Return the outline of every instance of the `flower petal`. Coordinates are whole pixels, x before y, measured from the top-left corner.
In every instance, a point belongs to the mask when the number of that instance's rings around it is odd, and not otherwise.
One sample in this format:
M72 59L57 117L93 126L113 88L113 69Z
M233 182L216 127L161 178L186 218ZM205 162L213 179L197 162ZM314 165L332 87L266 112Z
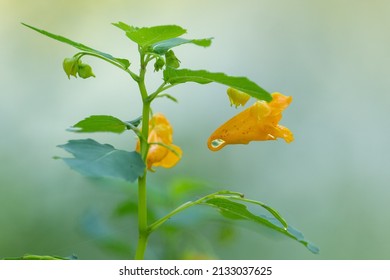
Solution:
M172 151L167 148L163 147L167 152L161 161L157 161L153 163L153 166L160 166L166 168L170 168L176 165L181 158L182 154L182 152L181 148L175 145L171 145L170 148L176 152L174 152Z

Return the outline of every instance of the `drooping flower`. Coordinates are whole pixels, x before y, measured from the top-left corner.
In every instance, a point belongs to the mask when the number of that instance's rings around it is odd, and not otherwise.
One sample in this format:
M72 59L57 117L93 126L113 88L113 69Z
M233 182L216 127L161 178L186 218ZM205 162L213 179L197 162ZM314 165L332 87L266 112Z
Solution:
M282 112L292 101L292 96L286 96L280 93L272 93L272 102L259 101L255 102L252 106L241 112L222 125L212 134L208 140L208 148L213 151L217 151L230 144L247 144L252 141L276 140L278 138L283 138L288 143L292 142L294 139L292 132L288 128L278 124L282 117Z
M227 91L227 93L232 107L233 105L237 108L239 106L243 106L247 103L250 98L250 95L246 94L246 93L233 88L228 88Z
M146 165L150 171L152 167L156 167L160 166L166 168L170 168L177 164L180 159L182 154L182 150L177 146L172 144L173 142L173 130L170 124L164 115L159 113L153 115L152 119L149 122L149 135L148 137L149 149L146 160ZM139 140L135 149L139 152L140 150L140 141Z

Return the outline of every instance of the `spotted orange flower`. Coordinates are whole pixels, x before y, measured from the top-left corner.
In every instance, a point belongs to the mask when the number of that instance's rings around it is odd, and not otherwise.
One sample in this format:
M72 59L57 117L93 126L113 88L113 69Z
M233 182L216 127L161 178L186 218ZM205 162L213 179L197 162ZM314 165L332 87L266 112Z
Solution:
M259 101L255 102L252 106L241 112L222 125L212 134L208 140L208 148L213 151L217 151L230 144L247 144L252 141L276 140L278 138L283 138L288 143L292 142L294 139L292 132L287 128L278 124L282 117L282 112L292 101L292 96L286 96L280 93L272 93L272 102Z
M180 159L182 154L182 150L177 146L172 144L173 142L173 130L170 124L164 115L160 113L156 113L149 122L149 135L148 137L149 149L146 160L146 164L149 170L152 170L152 167L156 167L160 166L166 168L170 168L177 164ZM137 142L136 150L139 152L140 150L140 141Z

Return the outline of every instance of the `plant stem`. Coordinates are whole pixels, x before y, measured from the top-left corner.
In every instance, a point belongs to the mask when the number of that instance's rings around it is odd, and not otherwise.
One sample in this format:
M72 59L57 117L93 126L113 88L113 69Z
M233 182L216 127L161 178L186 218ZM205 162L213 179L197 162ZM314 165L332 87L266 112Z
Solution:
M149 234L148 228L147 213L147 188L146 183L147 173L147 169L145 168L143 175L138 178L138 227L139 235L135 258L135 259L139 260L144 259L145 249L146 251L147 242ZM143 103L142 118L142 137L139 137L140 145L140 150L141 156L144 162L146 162L149 146L148 142L149 126L150 102L148 99L148 95L145 84L145 77L147 61L145 59L145 55L141 54L141 60L140 58L141 66L140 73L138 83L139 88L142 98Z
M138 82L139 77L128 68L126 69L120 64L117 62L107 58L101 55L95 54L96 53L85 52L82 52L78 53L80 59L83 56L88 55L96 57L101 59L112 64L117 67L123 70L129 74L132 78L134 81Z
M144 259L144 254L146 249L148 237L149 233L148 234L147 213L147 207L146 184L146 176L147 172L145 169L144 175L138 179L138 221L139 237L136 252L135 259L140 260Z
M147 210L147 188L146 184L147 174L147 169L145 169L144 174L138 178L138 226L139 236L135 259L144 259L144 255L146 248L149 232L148 233ZM148 151L148 145L147 141L148 137L150 104L149 102L144 102L143 109L143 113L142 130L141 132L143 136L140 140L141 145L140 150L143 161L146 162L147 155Z

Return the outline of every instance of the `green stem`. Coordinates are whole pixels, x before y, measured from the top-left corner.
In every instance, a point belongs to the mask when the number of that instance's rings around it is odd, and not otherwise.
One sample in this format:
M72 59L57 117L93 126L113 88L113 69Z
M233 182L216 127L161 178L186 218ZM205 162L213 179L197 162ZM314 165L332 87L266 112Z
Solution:
M128 73L133 79L134 81L138 82L139 78L136 74L129 69L128 68L126 69L120 64L115 61L112 60L100 55L94 53L86 52L81 52L75 55L80 55L79 58L80 58L83 56L88 55L96 57L108 62L121 69Z
M164 83L162 83L156 91L151 94L150 93L149 100L149 101L153 101L158 95L160 93L174 86L175 86L175 84L167 85L165 81Z
M150 102L149 98L145 84L145 79L146 69L147 63L145 59L145 55L141 54L141 59L140 63L141 67L140 72L138 83L139 88L141 95L143 104L142 117L142 123L141 132L143 136L140 140L141 144L141 148L140 150L142 159L146 162L147 155L149 147L149 145L147 141L148 140L149 130L149 124L150 110L151 110L150 106Z
M146 192L147 194L146 185L146 176L147 172L145 169L144 175L138 179L138 224L139 236L138 241L135 258L136 260L140 260L144 259L144 256L147 244L148 236L149 236L147 220L147 199Z
M146 184L147 172L146 168L142 176L138 178L138 227L139 235L135 258L135 259L139 260L144 259L144 256L147 244L149 233L148 229L147 212L147 188ZM150 103L148 99L148 95L145 84L145 77L147 61L145 59L145 55L141 54L141 66L140 73L138 81L137 81L142 98L143 103L142 118L142 129L141 131L142 137L139 137L140 143L140 150L141 156L144 162L146 162L149 146L147 141L149 132L149 123L150 107Z
M190 201L185 203L181 205L171 212L157 221L150 225L149 230L150 233L157 229L159 227L173 216L181 212L186 209L202 202L204 198L200 199L202 200L192 201Z

